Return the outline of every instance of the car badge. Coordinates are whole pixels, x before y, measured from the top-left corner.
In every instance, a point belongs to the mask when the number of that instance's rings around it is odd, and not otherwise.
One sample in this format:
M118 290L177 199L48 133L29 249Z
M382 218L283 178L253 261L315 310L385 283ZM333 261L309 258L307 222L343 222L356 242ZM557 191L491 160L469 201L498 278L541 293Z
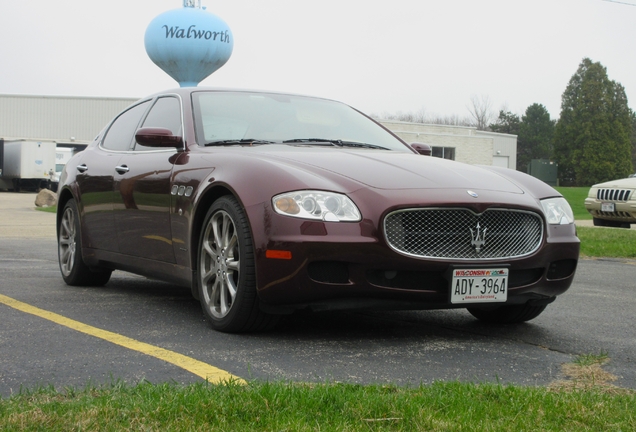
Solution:
M476 198L479 196L476 192L469 190L467 190L467 192L471 197Z
M476 233L472 228L470 229L471 235L471 244L475 249L478 254L481 250L481 248L485 245L485 241L487 228L481 229L479 222L476 227Z

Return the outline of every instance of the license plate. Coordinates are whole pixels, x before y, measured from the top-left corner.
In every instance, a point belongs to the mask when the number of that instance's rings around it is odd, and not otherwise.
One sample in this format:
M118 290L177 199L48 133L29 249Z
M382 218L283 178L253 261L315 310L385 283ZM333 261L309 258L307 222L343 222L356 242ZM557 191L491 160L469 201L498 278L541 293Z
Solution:
M492 269L453 269L451 284L451 303L455 304L462 303L503 302L507 301L509 268L494 268Z
M606 212L614 212L615 210L615 203L601 203L601 211Z

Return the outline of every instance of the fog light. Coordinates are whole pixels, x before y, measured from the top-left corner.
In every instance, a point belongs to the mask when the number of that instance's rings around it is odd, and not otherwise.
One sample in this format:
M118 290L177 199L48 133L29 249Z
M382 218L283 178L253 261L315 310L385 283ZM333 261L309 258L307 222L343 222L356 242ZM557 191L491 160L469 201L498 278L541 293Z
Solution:
M393 279L397 276L397 271L385 271L384 273L384 277L388 280L392 280Z

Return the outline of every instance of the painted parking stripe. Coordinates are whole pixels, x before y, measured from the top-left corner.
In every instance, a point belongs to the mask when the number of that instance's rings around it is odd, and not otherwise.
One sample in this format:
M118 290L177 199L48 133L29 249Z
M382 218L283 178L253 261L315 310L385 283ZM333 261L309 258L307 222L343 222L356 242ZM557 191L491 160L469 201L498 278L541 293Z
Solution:
M142 342L133 339L116 333L101 329L70 319L58 314L38 308L6 296L0 293L0 303L4 304L17 310L37 316L74 330L105 340L112 343L156 358L172 364L190 372L212 383L218 383L228 381L246 383L242 379L227 372L208 364L178 353Z

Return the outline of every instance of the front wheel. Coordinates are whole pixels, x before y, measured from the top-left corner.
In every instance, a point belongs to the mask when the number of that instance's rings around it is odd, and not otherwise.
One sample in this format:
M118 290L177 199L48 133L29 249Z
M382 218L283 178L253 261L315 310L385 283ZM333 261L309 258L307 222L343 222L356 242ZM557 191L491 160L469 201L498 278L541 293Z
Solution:
M109 270L92 271L83 261L81 253L81 235L78 209L75 200L71 199L65 204L58 228L58 257L60 270L64 280L68 285L75 286L101 286L106 284L110 278L112 272Z
M241 332L262 330L273 326L277 320L277 316L264 313L260 309L256 290L254 254L251 235L247 218L239 203L234 197L225 196L214 202L204 219L199 242L197 280L201 305L206 316L216 330L227 332Z
M497 307L493 309L467 308L468 312L481 321L492 323L506 324L519 323L531 320L540 315L548 305L530 305L526 303L521 305L506 305Z

